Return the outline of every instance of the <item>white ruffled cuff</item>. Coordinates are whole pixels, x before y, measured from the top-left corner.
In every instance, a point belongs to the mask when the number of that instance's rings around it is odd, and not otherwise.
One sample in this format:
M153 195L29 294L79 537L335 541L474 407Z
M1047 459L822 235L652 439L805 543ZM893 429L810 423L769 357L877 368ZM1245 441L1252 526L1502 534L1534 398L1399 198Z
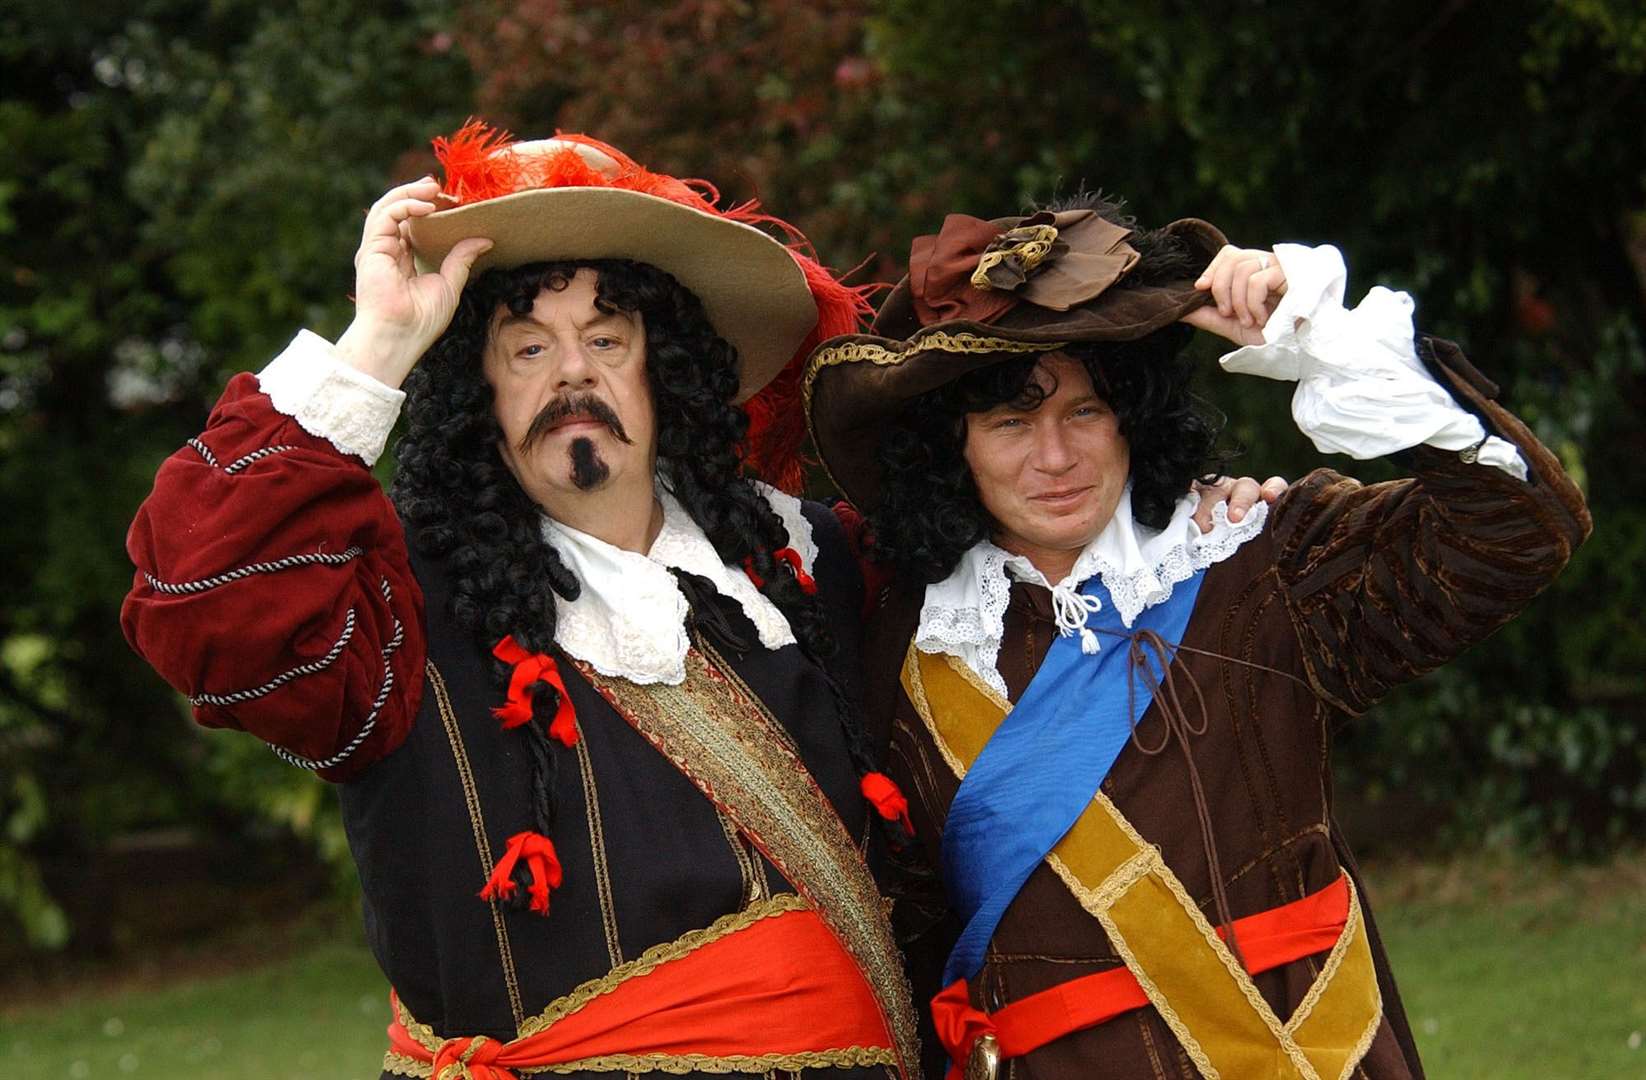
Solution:
M370 467L380 457L405 399L405 392L392 388L340 361L330 341L303 329L279 356L257 374L260 387L278 411L293 418L309 434L329 440L341 453L357 455Z
M1372 288L1356 308L1345 310L1346 266L1336 247L1280 244L1274 250L1287 274L1288 290L1263 329L1264 344L1237 349L1220 358L1224 370L1298 382L1292 405L1294 420L1319 450L1366 460L1424 444L1455 452L1475 448L1476 460L1524 481L1528 470L1515 445L1487 433L1477 417L1458 406L1446 389L1431 377L1415 354L1411 296L1379 286Z

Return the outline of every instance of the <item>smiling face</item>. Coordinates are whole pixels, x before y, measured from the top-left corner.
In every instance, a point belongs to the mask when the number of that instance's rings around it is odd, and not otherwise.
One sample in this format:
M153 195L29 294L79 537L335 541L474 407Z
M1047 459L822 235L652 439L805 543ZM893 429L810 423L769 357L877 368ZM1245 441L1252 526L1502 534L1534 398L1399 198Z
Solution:
M634 488L650 500L656 456L655 412L646 366L645 329L640 314L602 311L596 304L598 272L583 267L559 289L543 288L528 313L515 314L503 307L493 319L483 361L484 376L494 391L494 410L504 436L499 452L528 495L553 516L566 520L558 510L615 488Z
M993 541L1009 552L1026 555L1053 585L1063 580L1083 549L1109 523L1128 480L1130 461L1128 441L1119 432L1118 417L1097 393L1083 364L1063 353L1051 353L1035 369L1032 380L1048 394L1036 407L1026 409L1010 403L967 415L964 455L984 506L996 524Z

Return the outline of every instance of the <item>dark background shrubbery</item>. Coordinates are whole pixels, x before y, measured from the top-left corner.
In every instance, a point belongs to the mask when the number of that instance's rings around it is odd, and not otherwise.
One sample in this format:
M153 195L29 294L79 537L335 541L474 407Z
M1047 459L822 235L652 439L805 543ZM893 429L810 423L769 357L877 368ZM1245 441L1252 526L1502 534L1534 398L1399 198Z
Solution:
M245 738L195 731L182 704L125 647L114 614L130 578L123 533L161 458L197 429L227 374L261 366L300 325L333 335L345 325L359 214L386 185L432 168L426 140L477 112L526 133L589 130L667 172L714 177L730 199L757 196L808 231L829 263L893 278L910 240L951 208L988 216L1085 184L1124 194L1147 223L1187 214L1211 218L1241 242L1334 241L1347 252L1353 298L1377 281L1413 291L1425 327L1460 340L1585 486L1598 524L1562 579L1525 617L1449 668L1401 692L1343 735L1338 786L1358 841L1369 849L1516 843L1592 857L1639 836L1646 817L1642 603L1646 562L1643 272L1646 268L1645 14L1628 0L1478 5L1403 0L1336 14L1300 1L1158 6L1110 0L1047 2L625 0L597 5L447 0L360 6L317 1L137 0L124 4L25 1L0 10L0 543L6 561L0 629L0 951L114 948L119 898L155 837L195 837L199 878L233 878L225 867L287 866L290 839L351 882L328 792ZM1289 424L1284 386L1207 376L1254 473L1298 476L1321 461Z

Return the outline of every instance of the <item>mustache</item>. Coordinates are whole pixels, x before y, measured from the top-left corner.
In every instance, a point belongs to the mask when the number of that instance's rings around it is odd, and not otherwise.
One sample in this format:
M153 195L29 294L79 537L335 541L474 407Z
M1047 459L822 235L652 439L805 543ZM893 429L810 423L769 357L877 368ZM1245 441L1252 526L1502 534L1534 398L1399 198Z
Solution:
M610 405L593 393L581 393L557 398L548 403L532 421L519 443L519 452L526 453L558 424L573 418L589 418L604 424L619 441L625 444L633 443L621 421Z

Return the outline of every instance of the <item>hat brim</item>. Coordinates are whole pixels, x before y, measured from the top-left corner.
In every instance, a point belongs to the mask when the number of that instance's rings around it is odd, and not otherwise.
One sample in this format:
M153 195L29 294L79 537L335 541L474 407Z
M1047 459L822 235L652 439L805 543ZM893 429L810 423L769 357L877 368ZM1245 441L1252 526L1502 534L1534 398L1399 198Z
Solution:
M740 366L739 404L755 394L778 374L817 325L818 309L801 268L781 243L755 227L647 194L612 188L552 188L525 191L437 212L411 221L410 238L419 269L435 269L458 242L473 237L490 239L494 246L476 261L472 273L553 260L625 259L649 264L668 273L700 299L716 332L736 349Z
M867 514L879 503L881 480L877 449L890 424L909 401L980 368L1007 360L1053 352L1075 343L1137 340L1175 323L1210 300L1210 293L1195 288L1193 280L1112 288L1088 305L1063 313L1050 313L1023 303L992 324L957 319L921 327L915 320L906 277L888 297L872 329L908 336L848 335L823 341L808 357L801 385L808 429L830 482L855 506ZM1202 220L1184 219L1167 226L1209 259L1225 243L1222 233Z

